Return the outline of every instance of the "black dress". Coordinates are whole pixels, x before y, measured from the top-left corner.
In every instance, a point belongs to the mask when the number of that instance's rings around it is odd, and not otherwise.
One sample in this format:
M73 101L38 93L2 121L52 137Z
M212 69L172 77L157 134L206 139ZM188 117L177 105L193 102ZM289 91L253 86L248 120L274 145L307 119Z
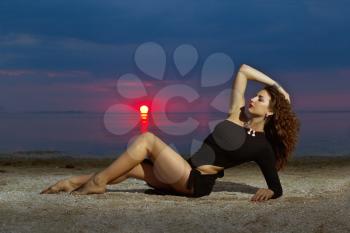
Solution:
M195 168L203 165L211 165L223 167L225 169L247 162L253 161L257 163L263 174L269 189L274 191L273 199L281 196L283 191L275 165L276 161L273 149L266 137L264 132L255 132L255 136L247 133L249 129L241 126L229 120L225 119L217 124L214 129L204 140L201 146L187 161L191 166L192 168L187 184L187 188L191 188L194 187L194 192L193 197L199 197L209 195L212 191L214 185L217 178L224 176L224 171L222 170L216 174L202 174ZM153 162L147 159L148 164Z

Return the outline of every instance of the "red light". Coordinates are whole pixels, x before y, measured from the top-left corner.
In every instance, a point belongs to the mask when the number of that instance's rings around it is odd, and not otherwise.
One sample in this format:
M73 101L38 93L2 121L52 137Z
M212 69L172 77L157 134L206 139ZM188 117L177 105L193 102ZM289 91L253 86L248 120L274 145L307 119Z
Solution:
M140 110L139 108L141 114L147 114L149 110L149 108L145 105L140 106Z

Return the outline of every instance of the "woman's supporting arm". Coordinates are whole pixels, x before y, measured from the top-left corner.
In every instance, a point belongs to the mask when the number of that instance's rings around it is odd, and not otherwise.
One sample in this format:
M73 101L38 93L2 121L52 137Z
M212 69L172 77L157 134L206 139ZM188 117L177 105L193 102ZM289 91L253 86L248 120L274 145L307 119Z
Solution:
M271 147L267 148L266 147L266 152L256 156L255 162L257 163L261 170L266 181L268 188L273 191L273 195L270 199L274 199L278 198L283 195L283 190L279 177L278 172L275 166L276 162L276 160L273 149Z

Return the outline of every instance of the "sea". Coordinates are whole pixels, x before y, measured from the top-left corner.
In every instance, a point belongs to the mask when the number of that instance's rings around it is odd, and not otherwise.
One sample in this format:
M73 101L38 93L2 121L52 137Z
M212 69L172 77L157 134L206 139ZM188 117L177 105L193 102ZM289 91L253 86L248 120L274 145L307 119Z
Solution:
M0 112L0 155L12 153L53 153L81 157L106 157L117 156L127 149L136 137L144 132L151 132L158 136L165 143L184 157L188 157L198 149L204 139L218 122L227 118L226 114L206 112L183 112L163 114L159 113L135 115L130 113L110 114L96 112L66 111L60 112ZM316 156L350 156L350 111L297 111L296 113L301 123L300 131L297 145L293 153L293 157Z

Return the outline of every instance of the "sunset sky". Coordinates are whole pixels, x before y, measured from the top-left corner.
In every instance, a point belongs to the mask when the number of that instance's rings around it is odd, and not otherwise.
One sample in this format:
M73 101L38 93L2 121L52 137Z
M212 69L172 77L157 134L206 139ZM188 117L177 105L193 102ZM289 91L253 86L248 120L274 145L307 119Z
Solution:
M210 55L218 52L228 54L235 64L235 74L240 64L245 63L261 70L280 83L290 94L296 110L350 110L350 28L349 1L342 0L328 1L320 0L288 1L255 0L247 1L122 1L100 0L52 0L40 1L18 0L1 0L0 8L0 111L94 111L103 112L113 103L128 102L117 93L116 82L119 77L127 73L132 73L141 78L151 97L161 87L171 84L200 79L200 72L205 59ZM164 48L167 60L164 80L156 80L149 77L137 68L134 59L134 53L138 46L146 42L156 42ZM174 67L172 56L174 49L183 44L189 44L197 49L200 59L189 76L181 77ZM223 86L207 91L195 86L203 99L211 99ZM179 103L178 109L187 104Z

